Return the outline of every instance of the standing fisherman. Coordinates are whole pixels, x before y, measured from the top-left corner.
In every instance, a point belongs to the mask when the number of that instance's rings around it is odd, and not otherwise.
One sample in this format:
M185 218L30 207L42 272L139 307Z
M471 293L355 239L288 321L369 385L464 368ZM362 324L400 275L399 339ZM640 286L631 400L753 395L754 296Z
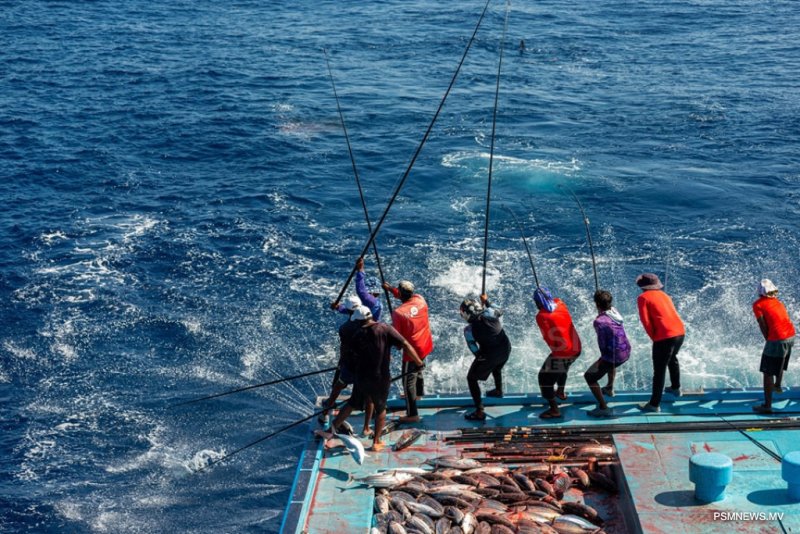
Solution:
M777 297L778 289L770 279L763 279L758 286L759 298L753 303L752 308L765 341L765 345L761 356L760 370L763 374L764 400L762 405L754 406L753 410L758 413L768 414L772 413L772 399L773 391L782 393L781 384L784 371L788 368L788 364L795 337L795 329L783 304Z
M653 370L652 392L650 402L640 405L641 410L647 412L659 412L662 393L667 392L676 397L681 396L680 383L680 370L677 355L685 338L685 327L677 312L671 299L663 290L663 285L657 275L649 272L637 276L636 283L642 291L637 300L639 318L646 332L653 342L652 352ZM664 385L667 368L669 371L671 386L665 389Z
M548 289L540 286L534 293L534 301L539 311L536 316L536 321L544 340L547 344L551 351L539 371L538 380L542 395L549 405L549 409L538 416L545 419L562 417L555 397L566 400L565 386L569 368L581 354L581 342L566 304L560 299L554 298ZM558 389L553 388L558 384Z
M488 300L488 296L484 294L480 298L480 302L470 298L464 299L460 307L460 313L463 319L470 323L464 329L464 335L469 348L475 356L474 360L467 375L467 380L470 392L476 408L474 412L465 415L466 420L482 421L486 419L481 398L481 391L477 381L486 381L491 373L494 379L495 389L487 392L486 397L502 397L503 393L501 372L510 355L511 349L510 341L503 328L501 317L503 313L501 309L493 307Z
M354 409L359 409L365 401L374 404L375 426L372 451L381 451L385 446L381 440L386 418L386 403L389 395L391 379L390 372L391 347L400 348L419 369L424 369L424 363L409 342L401 336L395 328L385 323L378 323L373 320L370 310L365 306L360 306L353 315L353 323L357 325L351 338L352 348L359 362L356 373L356 384L347 405L340 411L334 422L334 428L343 423Z
M372 314L374 321L380 322L382 311L382 304L379 297L380 293L380 283L375 277L367 277L364 272L364 259L361 257L356 260L356 269L355 282L356 292L363 304L369 308Z
M342 391L348 386L354 384L358 362L357 356L353 350L351 340L353 333L359 326L357 322L353 320L353 316L357 309L363 305L357 295L346 298L342 306L349 319L341 325L338 330L340 341L340 355L338 367L334 374L330 395L328 399L323 400L322 405L325 410L320 415L318 419L321 424L326 424L329 410L335 403ZM372 405L368 403L365 409L365 419L363 432L369 435L369 424L372 414ZM334 302L331 307L335 309L339 306ZM334 431L338 431L338 427L334 427Z
M604 398L604 394L614 397L613 385L617 367L628 361L631 351L631 347L623 326L623 320L621 315L612 305L613 299L610 292L603 290L595 291L594 300L598 313L593 325L597 335L598 344L601 355L599 359L585 372L584 377L597 402L597 408L588 412L589 417L608 417L613 415ZM608 375L608 385L601 389L598 382L604 375Z
M409 343L420 360L424 360L433 350L433 344L428 315L428 306L424 298L415 291L414 285L409 281L404 280L400 282L396 288L392 287L387 283L383 283L383 288L391 293L403 303L392 312L392 324L397 330ZM399 418L400 423L416 422L420 420L416 402L417 398L424 395L424 383L422 373L423 367L416 363L411 351L404 350L402 371L405 396L407 408L406 415Z

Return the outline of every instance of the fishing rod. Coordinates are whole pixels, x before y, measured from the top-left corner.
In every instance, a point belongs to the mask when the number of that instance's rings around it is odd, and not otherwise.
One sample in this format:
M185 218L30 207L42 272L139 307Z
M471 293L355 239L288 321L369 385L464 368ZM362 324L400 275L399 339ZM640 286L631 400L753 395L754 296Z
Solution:
M761 430L750 428L744 429L737 427L732 424L719 413L714 413L717 417L729 425L762 450L774 459L780 463L782 460L781 456L776 453L763 444L758 440L748 434L745 430Z
M664 278L663 287L665 289L667 285L668 277L669 273L669 269L671 254L671 234L668 238L668 248L667 255L665 263L665 274Z
M486 294L486 278L488 251L488 246L490 215L490 205L492 182L493 163L496 134L496 127L500 85L500 80L505 40L507 31L510 8L510 0L507 0L505 18L503 31L500 43L500 50L496 80L496 85L494 101L488 172L488 182L486 200L484 238L482 278L482 286L481 295Z
M491 0L487 0L479 19L471 36L466 46L462 56L440 103L423 137L409 163L402 177L398 182L394 191L381 216L375 226L367 242L363 248L360 256L364 256L380 230L390 209L395 201L408 177L413 166L428 138L449 94L454 86L455 82L468 53L475 39L478 30L484 18ZM356 270L354 266L335 301L340 302L354 275Z
M505 206L514 219L519 229L522 239L524 246L526 250L536 285L537 289L539 289L540 285L536 271L532 255L526 238L524 232L523 228L519 220L516 216L514 212L507 206Z
M314 412L310 415L287 425L277 430L243 446L217 459L210 462L195 472L201 472L249 448L254 446L295 427L329 410L341 408L348 400L343 400L330 407L319 410ZM404 373L392 378L389 382L396 382L412 372L408 373Z
M589 220L581 203L576 194L572 190L568 190L578 205L582 215L586 231L587 239L590 250L596 291L599 291L599 284L595 257L589 224Z
M337 367L332 367L320 370L319 370L279 379L259 384L244 387L220 393L202 397L195 399L186 401L171 405L173 408L198 402L228 395L253 389L277 384L296 379L323 373L332 371L337 369Z
M353 170L354 177L357 185L362 206L369 233L372 234L372 226L367 207L356 163L344 117L341 107L327 51L323 47L323 51L331 84L336 102L338 112L349 154ZM385 278L376 242L373 239L372 246L382 285L385 284ZM392 305L388 290L384 289L384 291L389 313L392 314Z

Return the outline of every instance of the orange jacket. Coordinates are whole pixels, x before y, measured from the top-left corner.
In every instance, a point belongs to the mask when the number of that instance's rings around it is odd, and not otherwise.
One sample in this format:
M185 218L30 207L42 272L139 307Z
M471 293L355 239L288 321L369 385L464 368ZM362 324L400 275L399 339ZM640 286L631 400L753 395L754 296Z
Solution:
M776 298L761 296L752 306L754 314L757 319L763 317L766 324L768 333L767 341L780 341L791 338L795 336L795 329L790 319L787 311L784 305Z
M430 329L427 303L421 295L415 293L411 298L392 311L392 322L394 327L409 343L415 350L420 359L423 359L433 351L433 341ZM404 362L414 361L404 350L403 358ZM395 288L391 288L394 296L399 298L399 291Z
M554 358L572 358L578 356L582 350L581 342L568 309L561 299L555 298L556 308L552 313L540 309L536 316L537 325Z
M663 290L646 290L639 295L637 302L640 320L647 334L654 342L679 336L685 335L685 327L678 314L670 297Z

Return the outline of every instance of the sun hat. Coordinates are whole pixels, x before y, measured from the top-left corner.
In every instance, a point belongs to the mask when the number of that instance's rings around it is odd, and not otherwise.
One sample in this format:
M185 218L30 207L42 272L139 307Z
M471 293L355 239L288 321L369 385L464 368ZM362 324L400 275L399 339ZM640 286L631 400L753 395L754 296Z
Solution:
M758 286L758 294L761 296L766 296L776 291L777 293L778 289L771 280L767 279L762 279Z
M661 289L664 287L659 278L656 274L652 273L644 273L639 275L636 279L636 283L640 288L645 290L656 289Z
M352 319L356 321L372 319L372 314L370 310L367 306L362 305L357 308L352 315Z
M344 304L344 308L348 311L354 312L358 307L362 306L362 302L358 296L350 296L345 299Z

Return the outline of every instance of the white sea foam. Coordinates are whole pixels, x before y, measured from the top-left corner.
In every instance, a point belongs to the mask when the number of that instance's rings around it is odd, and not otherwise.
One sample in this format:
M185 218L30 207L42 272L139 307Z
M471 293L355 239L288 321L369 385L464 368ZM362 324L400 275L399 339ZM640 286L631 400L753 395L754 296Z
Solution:
M494 170L500 171L492 176L502 180L503 171L543 172L569 176L579 172L581 168L580 162L574 158L568 161L555 161L543 159L528 159L494 154L493 159ZM460 151L444 155L441 162L444 167L458 168L472 172L479 172L485 174L490 156L489 152Z
M58 230L51 232L46 232L41 235L40 238L45 244L50 245L58 241L67 240L67 236L63 231Z
M468 265L463 259L450 263L450 264L445 272L437 274L431 281L433 285L447 289L452 293L458 296L479 295L481 288L481 283L482 267L479 265ZM486 287L487 291L492 291L497 288L501 281L501 274L495 267L488 267L486 275Z

